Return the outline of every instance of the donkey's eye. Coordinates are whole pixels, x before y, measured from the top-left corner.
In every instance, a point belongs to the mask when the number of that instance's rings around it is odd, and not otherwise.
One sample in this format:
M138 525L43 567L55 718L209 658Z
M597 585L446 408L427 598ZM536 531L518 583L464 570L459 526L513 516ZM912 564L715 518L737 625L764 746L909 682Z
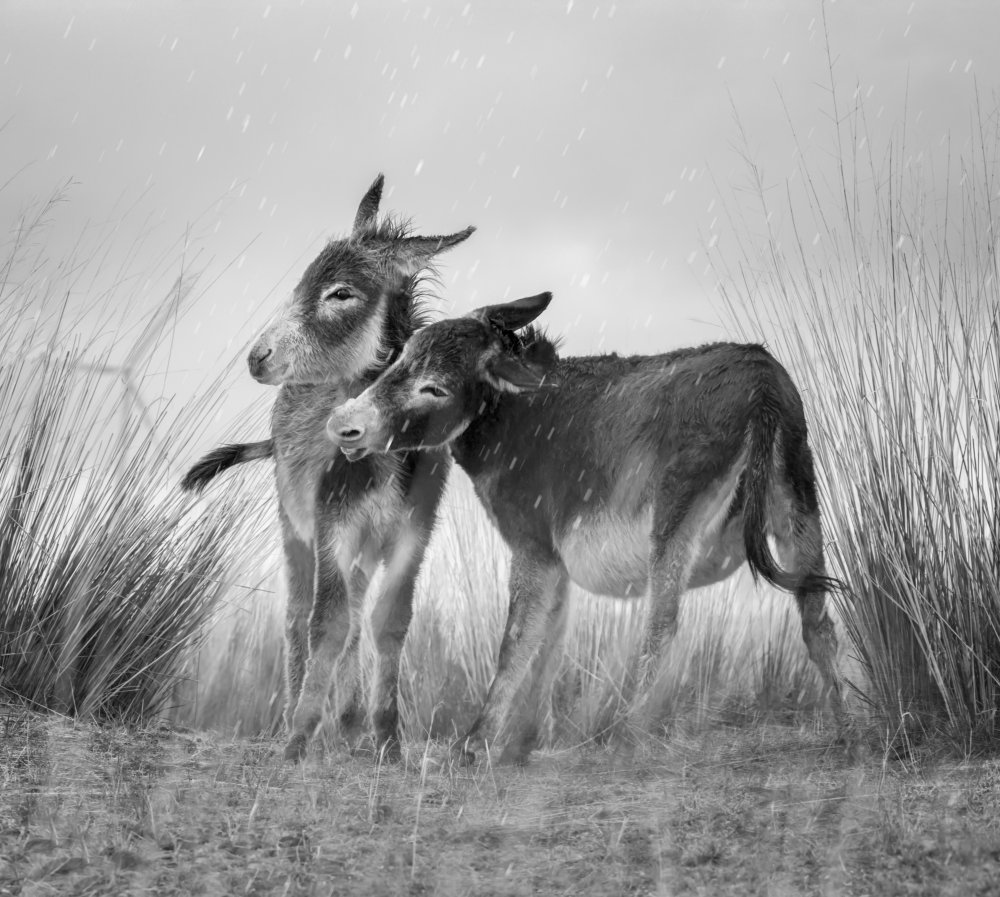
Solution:
M419 392L423 394L431 395L437 398L445 398L449 396L449 392L445 389L437 384L429 383L420 387Z
M325 300L333 299L334 300L343 301L351 298L353 294L347 287L341 286L336 286L323 292L321 298Z

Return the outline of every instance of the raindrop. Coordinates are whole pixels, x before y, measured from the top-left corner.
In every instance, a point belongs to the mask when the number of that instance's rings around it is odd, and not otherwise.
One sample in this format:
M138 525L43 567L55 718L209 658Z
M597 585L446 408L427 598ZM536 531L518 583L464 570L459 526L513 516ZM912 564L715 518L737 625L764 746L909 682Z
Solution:
M198 153L196 159L196 163L198 160L199 162L202 157L205 151L206 147L202 146Z
M477 69L481 68L485 61L485 55L481 56L477 62L476 67Z
M790 58L790 51L786 53L784 57L783 56L782 65L786 65Z
M726 62L726 56L722 55L717 64L717 69L720 70L723 68Z
M344 58L345 60L350 58L352 50L350 43L345 47L344 54Z
M70 19L63 36L65 40L69 35L75 21L75 16L70 18Z
M424 163L424 159L420 159L417 164L414 172L415 176L420 174Z
M516 178L519 172L521 166L517 165L516 165L513 171L512 175L512 179Z
M317 49L314 55L313 60L314 63L318 61L320 57L322 50L322 48L318 48L320 49Z

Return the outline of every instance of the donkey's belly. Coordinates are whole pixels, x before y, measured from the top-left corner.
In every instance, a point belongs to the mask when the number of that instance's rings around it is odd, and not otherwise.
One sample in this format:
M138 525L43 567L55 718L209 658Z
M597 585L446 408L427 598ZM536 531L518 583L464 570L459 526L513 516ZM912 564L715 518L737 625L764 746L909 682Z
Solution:
M647 589L650 545L651 511L630 518L612 514L601 514L587 518L577 518L560 541L559 548L564 563L572 580L583 588L593 593L617 597L641 596Z
M688 587L695 588L706 586L726 579L742 565L746 558L743 535L743 517L738 516L726 524L720 531L704 541L700 547L700 552L693 567Z

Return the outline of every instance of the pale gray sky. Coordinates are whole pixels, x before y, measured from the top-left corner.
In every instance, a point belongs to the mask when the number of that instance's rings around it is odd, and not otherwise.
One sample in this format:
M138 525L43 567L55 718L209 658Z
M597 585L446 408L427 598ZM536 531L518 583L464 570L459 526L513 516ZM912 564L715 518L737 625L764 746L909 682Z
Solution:
M178 242L190 228L193 255L209 269L195 313L178 327L168 388L186 394L198 380L207 379L260 325L325 239L348 228L358 199L379 170L388 176L385 206L413 217L420 231L437 232L478 225L478 234L443 259L446 308L460 312L482 303L548 289L556 294L547 321L571 353L605 350L653 352L723 336L710 306L703 242L724 231L715 198L745 179L735 144L734 104L747 130L751 151L771 183L780 184L794 165L794 143L782 100L801 143L821 161L832 147L825 90L828 85L820 3L803 0L736 2L463 2L364 0L340 2L100 2L6 1L0 7L0 182L0 219L7 229L21 210L71 177L74 182L46 234L46 252L68 255L84 227L121 223L103 271L150 271L149 285L140 276L125 320L159 297L179 267ZM846 100L859 87L874 129L886 135L906 122L908 146L934 154L951 131L967 134L977 86L992 110L1000 79L1000 3L840 0L826 6L838 84ZM232 403L270 402L270 392L244 375L234 378Z

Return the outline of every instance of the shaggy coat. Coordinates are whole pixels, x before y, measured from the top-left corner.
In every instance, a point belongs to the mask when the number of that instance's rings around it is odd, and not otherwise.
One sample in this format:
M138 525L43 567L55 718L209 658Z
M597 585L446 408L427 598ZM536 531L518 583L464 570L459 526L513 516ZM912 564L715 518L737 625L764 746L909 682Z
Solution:
M377 217L383 182L381 174L361 201L351 235L331 242L308 267L289 301L256 341L248 356L249 372L261 382L280 386L272 413L271 440L223 447L206 455L184 478L184 489L200 489L219 472L244 461L274 457L288 594L286 625L287 760L299 761L321 721L332 680L337 685L333 716L352 745L364 733L366 703L359 678L358 653L364 595L379 562L387 568L372 620L377 659L370 709L376 750L398 752L398 672L401 649L410 621L415 583L451 462L446 451L388 453L350 463L324 436L330 409L359 394L400 354L407 339L424 321L421 299L433 256L465 240L474 229L438 237L411 236L403 223Z
M511 550L510 609L495 675L484 708L462 743L469 757L486 743L522 754L529 749L534 732L518 732L509 712L513 698L527 677L535 694L543 687L545 661L564 627L567 585L571 580L591 592L618 597L652 595L637 677L641 687L658 674L665 649L676 630L679 597L686 589L721 581L746 562L753 574L795 594L801 612L804 640L828 687L837 721L846 722L836 661L836 635L823 603L831 581L825 576L817 488L801 399L786 371L761 345L720 343L653 356L557 358L554 344L531 330L516 334L546 308L551 296L542 294L430 325L409 342L398 360L359 396L332 410L328 433L352 458L367 458L387 447L435 451L445 445L471 478L479 498ZM767 536L774 537L781 563L772 556Z

